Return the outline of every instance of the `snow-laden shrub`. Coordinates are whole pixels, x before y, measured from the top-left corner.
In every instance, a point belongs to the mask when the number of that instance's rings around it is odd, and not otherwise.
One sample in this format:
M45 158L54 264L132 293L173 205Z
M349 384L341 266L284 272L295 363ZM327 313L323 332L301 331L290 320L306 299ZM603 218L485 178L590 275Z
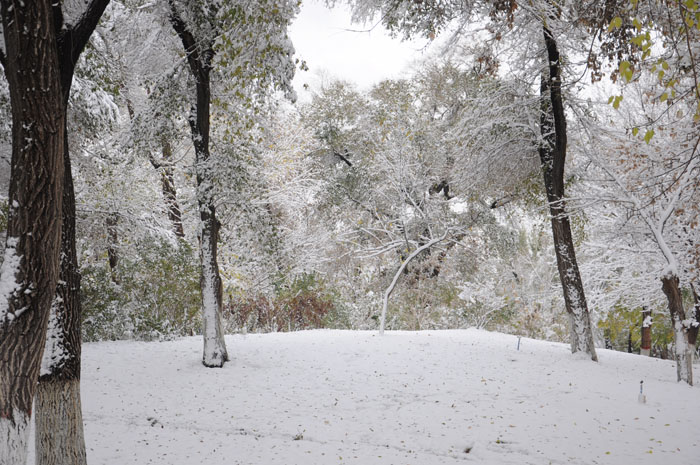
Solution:
M82 269L83 337L88 341L111 339L134 339L151 340L200 333L200 300L198 259L190 246L183 242L176 244L155 240L146 240L135 245L135 254L120 258L116 270L110 270L106 259Z

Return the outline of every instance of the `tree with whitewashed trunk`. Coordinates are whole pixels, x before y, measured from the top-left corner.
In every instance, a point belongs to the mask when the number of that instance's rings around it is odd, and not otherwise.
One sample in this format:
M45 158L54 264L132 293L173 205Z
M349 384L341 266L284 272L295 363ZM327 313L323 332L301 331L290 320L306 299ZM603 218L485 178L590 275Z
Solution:
M205 0L190 2L168 0L170 21L185 50L187 64L196 88L196 95L191 98L192 110L189 120L195 152L195 166L200 224L200 248L202 305L204 328L204 345L203 364L210 367L222 367L228 357L224 339L222 320L223 292L217 256L220 223L217 217L216 192L217 172L226 160L210 152L212 85L222 94L216 94L215 102L226 116L216 120L226 126L222 131L229 143L245 140L254 124L250 118L263 107L267 96L276 87L292 98L291 80L294 74L293 47L287 35L287 26L298 10L298 2L285 0L253 1L246 0L217 2Z
M589 58L594 70L594 81L609 73L612 80L620 85L616 94L608 97L612 109L598 109L598 114L611 122L604 127L589 118L578 115L588 139L581 147L595 164L595 182L589 183L594 197L617 203L627 214L616 217L608 212L602 217L609 220L633 242L643 245L635 251L653 258L654 276L661 280L661 288L666 298L674 334L678 380L692 384L692 355L699 325L697 309L686 311L682 289L693 290L700 274L700 234L698 230L698 144L697 123L700 119L700 67L697 58L700 51L700 28L696 20L700 7L696 2L669 2L651 0L611 2L591 24L600 31L601 45ZM611 161L606 154L612 146L617 157Z
M581 146L592 163L589 176L595 180L588 183L588 195L617 205L617 214L610 208L599 207L602 218L609 222L616 235L626 237L624 241L636 244L632 252L652 259L653 276L661 280L661 289L666 297L674 334L678 380L692 384L692 330L698 326L695 315L685 309L682 293L684 287L692 289L698 275L698 245L700 241L700 229L698 225L698 174L700 170L699 139L693 119L695 108L679 105L674 112L668 112L668 105L655 99L656 93L647 91L656 84L646 78L624 87L625 105L617 109L601 105L599 111L602 118L615 123L602 127L587 118L581 120L588 139ZM654 137L646 137L630 128L638 127L643 120L656 122ZM658 284L646 290L658 292Z
M4 0L0 3L4 39L0 57L9 85L12 114L12 152L9 197L10 208L4 258L0 274L0 463L18 465L26 463L29 426L51 306L59 276L61 240L61 213L64 176L64 136L65 118L57 42L54 26L54 5L48 1L27 2Z
M89 3L65 1L53 4L54 24L58 52L63 106L64 160L65 171L63 191L60 277L51 309L46 343L35 401L36 439L35 443L37 463L42 465L77 464L86 463L80 395L81 332L80 277L76 248L76 206L68 143L67 116L71 85L78 60L110 0L94 0Z
M699 240L696 213L685 213L695 209L698 171L698 157L692 154L692 150L682 150L683 145L698 146L691 138L691 144L678 144L674 137L664 138L664 132L675 130L657 128L653 143L648 144L635 138L619 133L613 138L607 139L606 143L618 144L621 158L615 161L594 152L588 152L591 158L604 176L597 176L597 184L606 179L608 188L597 194L608 202L617 202L627 210L627 214L614 217L618 223L618 235L621 230L632 236L642 236L634 242L651 243L653 247L637 247L636 252L640 254L655 253L656 273L660 278L663 292L666 296L674 330L675 346L679 380L692 384L692 349L689 339L689 332L697 325L693 314L686 314L681 291L682 284L689 286L698 278L695 272L695 256L692 251ZM605 133L596 127L597 135ZM689 133L685 137L696 138Z

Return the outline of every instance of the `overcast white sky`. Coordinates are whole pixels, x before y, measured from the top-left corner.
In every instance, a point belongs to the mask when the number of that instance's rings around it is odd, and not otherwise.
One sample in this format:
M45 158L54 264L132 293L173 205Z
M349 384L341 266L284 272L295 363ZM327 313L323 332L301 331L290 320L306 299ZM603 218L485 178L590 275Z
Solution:
M398 38L392 39L381 24L373 28L374 24L361 25L351 23L349 10L344 5L338 5L332 10L327 9L321 0L304 0L301 7L301 12L291 27L290 34L297 53L297 57L306 61L309 67L309 72L297 72L294 83L301 100L309 99L308 92L303 89L305 82L312 88L318 88L322 78L337 78L356 83L361 88L366 88L383 79L402 77L408 74L407 66L414 60L423 57L426 40L403 42Z

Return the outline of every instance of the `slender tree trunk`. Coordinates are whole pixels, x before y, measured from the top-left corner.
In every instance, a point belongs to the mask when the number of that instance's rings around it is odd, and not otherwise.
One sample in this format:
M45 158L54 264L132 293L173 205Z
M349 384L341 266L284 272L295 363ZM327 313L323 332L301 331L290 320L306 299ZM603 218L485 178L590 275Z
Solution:
M61 130L64 135L64 182L62 196L62 209L63 227L61 238L60 280L56 286L48 330L48 339L43 356L35 403L36 464L41 465L85 465L86 455L80 397L81 334L80 276L76 248L76 205L67 134L66 117L74 69L82 51L110 0L91 0L80 19L75 25L63 25L61 17L54 18L61 79L62 111L64 118ZM60 15L60 2L54 12Z
M50 309L59 273L62 192L64 179L63 149L64 139L64 118L52 4L49 0L37 0L29 4L19 1L4 0L0 3L6 52L1 58L9 84L12 113L12 150L9 198L10 208L4 261L0 270L0 396L0 464L26 464L28 427L40 367Z
M169 218L172 224L175 235L180 238L184 238L184 230L182 222L182 214L177 200L176 191L174 180L173 168L170 164L172 157L172 148L169 142L164 138L162 142L162 152L164 164L161 173L161 178L162 190L168 212Z
M645 308L642 313L641 338L641 343L640 354L646 356L651 356L651 344L652 340L651 338L652 322L651 311Z
M671 275L662 277L662 289L667 298L673 331L674 331L675 351L675 358L677 366L677 380L685 382L693 386L692 365L692 357L691 346L688 340L688 333L687 329L683 324L685 317L685 313L683 305L682 296L679 285L679 277Z
M200 260L202 268L200 279L202 298L204 338L203 364L208 367L220 367L229 360L224 338L222 317L223 313L223 295L222 282L219 274L217 258L218 226L214 206L207 206L205 201L200 203L201 233Z
M571 326L571 346L572 354L581 351L587 353L593 361L597 361L589 313L575 253L569 217L564 199L564 173L567 140L566 127L566 119L561 91L561 63L556 41L548 27L543 26L544 39L547 53L548 71L543 71L541 82L541 100L542 104L541 123L541 130L543 141L539 151L549 205L555 250L559 274L563 289L565 303Z
M382 335L384 334L387 309L389 298L397 283L399 278L406 268L409 263L422 252L442 241L447 237L447 232L441 236L432 239L427 243L419 247L415 250L407 257L402 261L401 265L395 273L391 283L386 289L383 296L382 307L382 311L380 319L380 323L379 334Z
M694 304L693 309L691 315L691 320L690 325L688 329L688 342L690 346L691 354L696 354L698 333L700 329L700 297L697 292L693 284L691 282L691 288L693 295L694 300Z
M204 332L203 364L208 367L222 367L229 359L225 343L222 320L223 316L223 293L217 258L217 250L219 227L210 183L211 177L209 144L210 130L210 81L211 61L214 55L213 48L197 42L180 16L173 1L170 0L170 19L174 29L183 43L191 73L196 80L196 102L190 121L193 142L195 150L195 163L197 182L197 196L200 215L200 252L201 274L200 278Z
M115 212L108 215L106 219L106 225L108 244L107 249L111 278L115 284L120 284L117 275L117 268L119 260L118 241L118 232L117 228L119 219L118 214Z

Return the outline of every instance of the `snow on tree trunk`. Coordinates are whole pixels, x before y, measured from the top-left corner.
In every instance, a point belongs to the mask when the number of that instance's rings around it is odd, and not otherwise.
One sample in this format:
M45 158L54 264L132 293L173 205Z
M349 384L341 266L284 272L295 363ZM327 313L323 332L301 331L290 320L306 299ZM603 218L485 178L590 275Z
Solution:
M26 463L28 426L40 367L51 303L58 278L61 224L61 208L64 172L63 153L65 115L63 111L52 2L41 0L29 3L3 0L0 4L5 39L4 70L9 86L12 111L12 146L8 225L4 261L0 270L0 463L15 465Z
M566 118L561 91L561 76L560 57L555 38L546 26L543 26L544 39L547 53L548 67L542 71L541 82L541 132L543 140L539 152L550 211L553 236L559 274L563 289L564 298L571 325L571 349L573 353L581 351L587 353L593 361L597 361L589 313L579 270L576 259L569 217L564 199L564 173L567 139Z
M682 296L679 285L679 278L672 274L661 277L663 291L667 298L674 336L675 348L675 356L677 367L677 380L685 382L690 385L693 385L692 369L692 347L688 340L688 332L685 324L685 312L683 306Z
M428 249L434 245L442 241L447 237L447 232L440 237L432 239L427 243L419 247L415 250L404 260L399 268L394 275L392 281L385 291L384 293L382 311L380 319L380 325L379 334L383 335L384 333L386 316L389 298L397 283L399 278L409 263L422 252Z
M196 82L196 102L189 120L195 152L195 163L197 186L197 196L200 215L200 248L202 311L204 330L203 364L208 367L222 367L229 359L225 344L222 321L223 305L222 283L220 278L217 257L217 249L219 226L211 190L211 176L209 142L210 134L210 110L211 96L210 81L211 61L214 55L214 51L211 45L198 43L178 12L173 0L169 2L170 8L170 21L175 31L182 41L187 57L189 68Z
M80 277L75 240L75 198L68 147L66 142L64 159L66 168L64 183L63 206L63 225L61 237L61 254L60 277L51 311L35 404L36 457L37 465L86 464L86 457L80 397L81 331Z
M653 320L652 321L651 311L645 308L642 313L641 338L641 343L640 354L646 356L651 356L651 332Z
M81 54L110 0L93 0L86 4L78 21L73 24L64 24L62 17L54 18L53 25L56 35L60 73L63 121L61 131L64 135L63 157L65 170L62 196L62 220L60 274L53 301L35 402L36 458L39 465L85 464L86 458L80 398L81 329L80 276L76 250L75 195L72 175L66 123L66 117L74 70ZM116 257L110 253L110 268L116 267ZM111 226L116 227L116 217Z
M229 360L225 344L222 321L223 305L222 284L218 268L217 256L218 224L214 208L201 205L201 222L202 226L201 235L200 260L202 269L200 281L202 297L202 310L203 314L204 336L203 364L208 367L221 367Z

